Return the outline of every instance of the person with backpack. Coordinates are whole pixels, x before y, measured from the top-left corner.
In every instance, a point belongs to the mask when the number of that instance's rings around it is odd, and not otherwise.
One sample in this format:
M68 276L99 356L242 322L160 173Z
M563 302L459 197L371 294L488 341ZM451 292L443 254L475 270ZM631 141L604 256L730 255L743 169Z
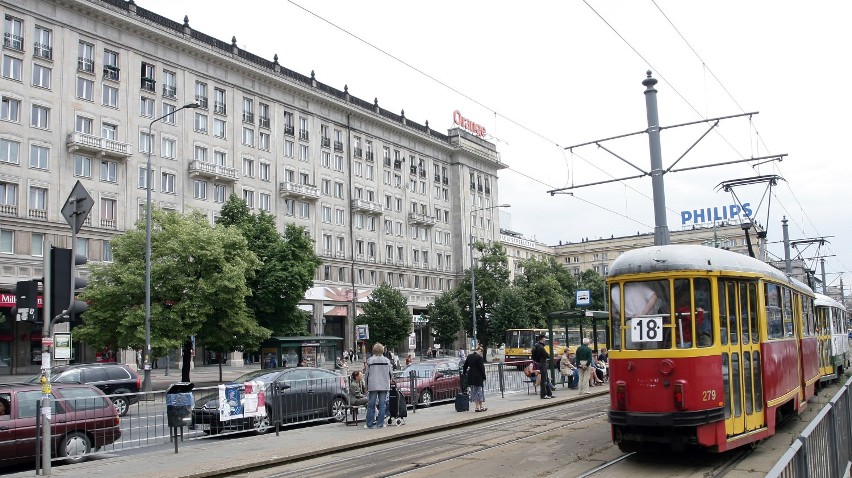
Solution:
M393 369L391 361L383 355L385 348L381 343L375 343L372 349L373 354L366 362L366 368L365 377L368 393L367 412L365 428L371 429L376 428L383 428L385 422L387 409L388 395L392 379ZM378 405L378 418L376 415L376 408Z
M538 368L541 375L540 394L540 399L550 399L554 397L552 392L553 386L550 381L549 376L547 372L548 368L548 361L551 358L545 347L544 341L546 336L541 334L536 337L537 342L532 351L531 356L532 360L537 363Z

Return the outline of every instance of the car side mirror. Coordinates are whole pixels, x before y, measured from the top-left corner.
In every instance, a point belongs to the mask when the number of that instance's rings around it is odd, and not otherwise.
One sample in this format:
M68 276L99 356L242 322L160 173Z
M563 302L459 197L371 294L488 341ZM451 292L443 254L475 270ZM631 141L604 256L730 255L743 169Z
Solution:
M436 372L435 377L437 379L443 378L444 374L440 372Z
M280 382L276 384L277 389L280 390L284 390L292 388L290 387L292 386L288 383Z

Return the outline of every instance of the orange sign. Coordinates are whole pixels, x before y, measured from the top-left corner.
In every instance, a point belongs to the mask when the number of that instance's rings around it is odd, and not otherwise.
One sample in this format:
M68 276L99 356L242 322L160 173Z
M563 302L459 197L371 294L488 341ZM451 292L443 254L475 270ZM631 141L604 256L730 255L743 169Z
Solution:
M461 114L459 110L455 110L453 114L453 119L455 124L458 125L476 135L480 137L484 137L486 133L485 127L474 122L466 118Z

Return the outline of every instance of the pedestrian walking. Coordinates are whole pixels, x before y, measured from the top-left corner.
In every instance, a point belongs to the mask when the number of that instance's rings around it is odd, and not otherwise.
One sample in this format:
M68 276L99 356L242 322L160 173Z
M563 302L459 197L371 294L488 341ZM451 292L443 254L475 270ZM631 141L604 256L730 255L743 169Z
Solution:
M589 387L593 372L592 357L592 349L587 345L591 342L589 338L584 338L581 345L576 349L576 357L579 370L580 368L579 390L579 394L590 394Z
M392 365L389 359L383 356L384 346L379 343L375 343L372 349L373 355L367 360L365 377L368 393L367 414L365 428L382 428L385 422L388 396L392 379ZM376 416L376 408L378 405L378 416Z
M540 393L540 399L548 399L553 398L552 390L553 386L550 380L548 372L548 361L551 357L547 351L544 343L546 335L541 334L536 337L537 342L532 351L531 357L533 361L535 361L541 374Z
M464 362L463 369L463 373L467 378L467 383L470 388L470 401L475 402L475 412L484 412L488 410L484 405L485 400L484 393L484 382L486 379L486 374L484 364L484 356L482 346L477 346L473 353L467 356Z

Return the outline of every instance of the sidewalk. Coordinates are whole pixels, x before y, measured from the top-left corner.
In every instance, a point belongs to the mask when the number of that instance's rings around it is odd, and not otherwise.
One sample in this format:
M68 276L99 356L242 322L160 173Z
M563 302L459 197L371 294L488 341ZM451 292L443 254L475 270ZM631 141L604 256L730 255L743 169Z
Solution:
M387 426L381 429L368 430L363 428L363 420L356 426L347 426L341 423L282 430L279 437L273 431L263 436L248 435L226 439L203 439L188 446L184 444L176 456L173 449L91 460L80 464L52 467L52 476L159 477L204 477L216 474L234 474L253 466L280 464L374 444L485 421L491 419L554 406L608 393L608 387L593 387L591 395L579 396L577 390L557 389L555 399L542 401L537 395L516 392L501 398L497 396L487 396L488 411L484 413L457 413L451 404L410 411L405 424L400 426ZM23 477L33 476L33 470L6 476ZM218 379L218 366L214 370Z

